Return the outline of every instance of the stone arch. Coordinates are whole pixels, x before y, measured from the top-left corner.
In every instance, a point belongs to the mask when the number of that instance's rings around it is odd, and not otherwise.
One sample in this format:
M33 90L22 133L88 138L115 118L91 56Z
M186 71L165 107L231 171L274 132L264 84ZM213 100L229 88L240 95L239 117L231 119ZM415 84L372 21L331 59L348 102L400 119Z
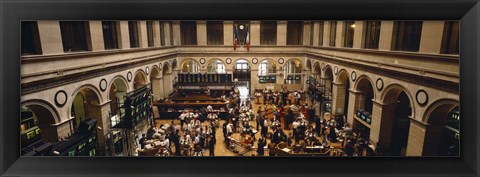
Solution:
M334 77L333 68L331 65L327 64L323 70L324 70L324 73L322 75L326 77L324 78L331 78L333 82L333 75Z
M265 58L263 59L257 63L258 65L264 61L266 60L270 62L276 66L277 68L279 65L274 59L270 58Z
M258 62L257 66L259 70L259 75L260 73L260 69L262 62L267 61L268 63L267 62L267 66L269 62L272 67L274 71L274 72L271 73L276 73L278 70L277 66L278 67L279 65L272 59L268 58L264 58L264 59L259 62Z
M87 84L80 87L74 92L72 101L70 103L69 108L69 113L70 117L75 117L72 121L74 129L79 125L80 121L86 118L92 118L97 120L97 126L98 148L99 155L105 155L105 145L106 147L105 139L105 135L109 128L108 113L104 114L102 110L103 105L103 101L102 96L95 87L90 86L92 85Z
M184 72L184 73L192 71L193 70L189 68L189 63L191 63L199 68L195 69L199 71L196 72L200 72L200 63L197 61L191 58L188 58L183 60L181 65L180 72Z
M410 101L410 103L412 107L412 113L411 117L414 117L415 111L415 107L414 98L408 89L401 85L396 83L394 83L389 85L382 91L382 92L380 95L380 99L379 99L381 103L386 105L391 104L396 102L399 95L402 91L407 95Z
M130 89L127 79L125 77L121 75L118 75L114 77L108 82L110 83L107 89L108 90L110 90L112 86L116 83L118 83L122 82L125 86L125 88L121 87L122 91L123 89L127 92L131 90ZM108 93L107 98L108 99L110 100L110 96ZM117 88L119 88L119 86L117 85L114 86Z
M223 65L225 71L226 73L227 65L222 59L218 58L211 58L207 63L206 61L207 72L212 72L210 71L209 70L210 65L214 62L220 61Z
M233 64L232 69L234 69L235 65L238 61L243 60L247 61L249 68L250 68L254 65L256 65L252 63L251 60L249 60L245 58L238 58L236 59L231 63Z
M449 155L459 155L459 139L453 140L445 135L445 131L452 132L452 129L445 128L446 123L448 116L451 111L459 106L459 101L452 99L446 98L444 99L440 99L430 104L430 105L426 110L423 119L423 121L427 123L425 130L423 146L422 153L423 156L434 156L445 155L450 154L444 152L453 152ZM450 124L449 126L455 127L455 129L459 130L459 125ZM441 149L445 150L442 154ZM445 148L447 147L455 147L453 148ZM449 149L448 151L445 149Z
M348 73L345 69L341 69L338 73L336 78L335 81L338 84L347 84L345 83L349 82L349 77L350 77Z
M314 64L312 69L312 73L319 75L321 75L321 67L319 62L315 62L315 64Z
M50 125L55 124L61 122L60 116L54 106L52 105L48 102L44 100L36 99L32 99L34 100L28 100L21 103L21 106L30 109L36 117L38 122L38 126L40 129L42 138L48 141L54 142L58 141L58 135L57 128Z
M139 88L149 83L149 82L148 78L146 74L142 69L138 69L135 73L134 75L133 84L134 85L133 88L134 90Z
M97 95L99 99L99 103L97 104L100 104L104 102L104 98L103 98L101 93L99 89L93 85L91 84L86 84L84 85L83 85L79 87L73 92L71 96L75 97L81 90L88 89L90 90Z
M312 70L312 64L310 59L307 59L306 64L306 70Z
M373 86L375 86L373 81L368 75L364 74L363 74L359 76L358 76L355 82L354 83L353 88L357 91L359 91L363 89L361 88L364 83L365 82L369 82L372 88L376 88ZM374 94L375 94L375 90L374 89ZM375 95L374 96L375 99Z
M389 155L398 156L405 156L408 148L408 141L412 135L410 130L411 126L410 125L411 119L415 117L415 106L414 99L407 88L397 83L389 84L380 95L381 113L373 113L379 115L380 120L371 120L374 121L380 121L380 128L379 141ZM401 101L406 101L407 98L409 103L408 105ZM406 96L402 96L403 93ZM408 111L410 111L410 115L409 115Z
M150 78L156 78L160 77L160 69L157 65L153 65L150 72Z
M436 114L445 115L453 109L458 106L459 106L459 101L457 100L446 98L444 99L440 99L435 101L431 103L425 111L422 121L428 123L438 123L442 121L444 121L439 117L434 115ZM436 119L430 119L431 116L435 116ZM441 113L445 113L445 114L441 114Z
M177 61L175 58L172 62L172 70L176 70L178 66L177 65Z
M298 63L300 66L301 70L305 69L305 65L304 67L302 60L298 58L291 58L287 60L283 63L284 66L288 63L292 61L298 61Z
M160 94L160 90L164 88L161 87L163 87L160 83L160 72L161 72L158 66L154 65L150 74L151 89L152 89L153 96L153 100L155 101L159 100L161 95Z

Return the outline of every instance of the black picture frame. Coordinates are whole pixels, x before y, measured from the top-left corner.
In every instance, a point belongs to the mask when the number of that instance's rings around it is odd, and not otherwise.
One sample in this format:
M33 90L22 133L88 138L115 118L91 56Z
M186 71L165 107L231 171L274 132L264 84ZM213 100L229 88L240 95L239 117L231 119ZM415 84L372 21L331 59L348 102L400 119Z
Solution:
M1 21L0 76L0 175L5 176L268 176L390 176L479 176L480 171L479 160L479 139L478 135L479 123L479 63L480 5L477 0L437 0L433 1L411 0L371 0L367 1L333 0L316 1L312 0L289 1L281 0L246 1L226 0L208 0L146 1L118 0L122 3L103 0L85 2L74 0L52 1L47 0L29 1L0 1ZM18 131L20 96L20 20L100 20L104 19L139 20L223 20L227 19L270 20L319 20L324 19L379 20L403 19L414 20L461 20L460 98L461 102L460 113L464 115L461 124L462 139L461 144L461 157L448 157L354 158L340 157L330 158L290 157L286 158L276 157L242 157L169 158L139 157L100 157L96 158L80 157L70 158L48 157L20 157L20 148Z

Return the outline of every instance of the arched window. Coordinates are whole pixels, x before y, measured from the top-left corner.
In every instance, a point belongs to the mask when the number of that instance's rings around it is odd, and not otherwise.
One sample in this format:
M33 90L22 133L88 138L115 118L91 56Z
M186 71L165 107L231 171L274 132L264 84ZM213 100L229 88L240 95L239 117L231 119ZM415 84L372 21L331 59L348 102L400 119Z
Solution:
M259 65L259 73L258 71L259 81L261 83L275 83L276 81L276 64L269 60L263 60Z
M276 73L276 65L272 62L268 60L265 60L261 62L259 66L259 76L275 75Z
M188 60L183 61L181 72L188 73L198 73L199 71L199 66L198 62L194 61L196 60L190 59L186 59Z
M284 67L284 76L285 84L301 84L302 63L300 60L296 59L295 59L287 62Z
M207 69L208 72L217 73L225 73L225 66L222 61L218 59L215 59L213 60L208 64Z

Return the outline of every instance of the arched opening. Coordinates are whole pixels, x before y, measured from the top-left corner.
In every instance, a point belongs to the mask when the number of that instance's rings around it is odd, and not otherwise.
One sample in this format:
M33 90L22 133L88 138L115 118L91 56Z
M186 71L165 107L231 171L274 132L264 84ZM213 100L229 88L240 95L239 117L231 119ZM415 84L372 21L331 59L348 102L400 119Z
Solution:
M93 88L87 86L80 89L76 94L72 103L71 108L71 115L75 118L72 122L72 126L74 127L74 131L77 132L81 121L88 118L95 119L97 120L97 127L96 131L98 139L98 155L105 155L106 150L105 135L108 125L104 125L104 124L100 102L101 103L99 92Z
M313 73L315 76L315 78L318 82L321 78L321 71L320 64L318 63L316 63L313 68Z
M153 67L151 72L150 74L150 78L153 96L153 101L156 102L161 98L160 92L163 88L159 87L161 86L160 81L160 73L159 69L155 66L156 67Z
M239 89L241 98L248 98L250 94L251 86L250 80L251 78L250 67L248 61L244 59L240 59L235 62L233 74L233 78L236 83L238 89Z
M309 59L307 59L306 64L306 68L307 70L311 70L312 68L311 60Z
M385 90L385 94L383 100L382 112L380 133L380 137L379 141L383 147L385 147L386 155L397 156L405 156L407 147L409 134L410 124L410 118L412 115L413 110L410 96L407 94L404 88L398 85L393 85Z
M27 146L41 139L48 140L46 141L54 142L58 141L58 134L56 129L57 128L49 125L55 124L55 119L54 114L48 109L44 106L37 104L27 104L23 106L22 105L21 109L20 132L21 130L21 144L22 148Z
M259 79L259 83L276 83L276 67L277 67L274 61L269 59L266 59L261 62L260 61L258 75Z
M111 110L110 115L110 119L111 127L115 126L120 122L121 118L125 116L125 110L123 106L125 100L124 97L128 91L128 86L126 81L120 77L116 77L112 82L109 90L110 108ZM111 150L113 155L121 155L124 150L124 142L123 140L124 136L122 131L116 129L112 129L111 136L110 140L112 145Z
M422 155L427 156L459 156L460 124L460 115L458 103L457 101L449 100L445 100L432 104L432 105L429 111L430 113L428 116L428 125L426 129L423 151Z
M166 62L163 66L162 70L163 82L163 86L164 98L169 97L173 90L172 73L169 71L170 69L169 65ZM198 73L198 68L195 70L197 70ZM193 61L195 60L190 60ZM198 67L198 64L197 66Z
M134 86L134 90L142 87L146 85L148 81L147 80L145 75L143 71L139 70L141 71L137 71L136 75L135 73L134 84L133 82Z
M371 117L373 109L373 105L374 93L372 84L367 77L360 77L357 81L357 85L355 89L356 90L353 110L354 114L353 116L356 116L356 119L353 119L352 128L358 130L362 134L364 139L369 140L370 134L370 128L366 125L370 125L372 117ZM364 121L361 116L366 117Z
M335 119L339 128L343 127L346 120L346 115L348 115L349 92L350 88L349 74L345 70L341 70L338 74L337 83L335 84L334 91L335 101L334 105L335 105L334 109L335 115Z
M301 80L303 65L302 67L302 62L298 59L293 59L288 61L287 61L285 65L284 66L284 76L285 84L301 84L302 78Z
M207 66L207 72L212 73L225 73L225 64L219 59L215 59L211 60Z
M192 59L187 59L183 61L181 68L181 72L186 73L199 73L199 63L196 61ZM165 63L164 67L166 65Z
M320 79L320 88L321 96L320 101L321 99L320 110L320 114L323 120L325 113L331 113L332 111L332 102L333 82L333 72L330 66L325 67L324 77Z

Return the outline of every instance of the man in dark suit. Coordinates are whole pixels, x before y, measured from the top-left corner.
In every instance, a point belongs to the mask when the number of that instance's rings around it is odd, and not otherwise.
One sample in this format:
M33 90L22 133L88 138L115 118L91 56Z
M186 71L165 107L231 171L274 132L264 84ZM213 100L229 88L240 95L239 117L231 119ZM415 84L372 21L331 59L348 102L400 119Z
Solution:
M315 115L315 120L314 118L315 126L315 131L317 135L320 135L321 125L321 120L319 116Z
M145 143L146 145L145 140L146 135L144 133L140 139L139 138L139 143L141 147L141 149L144 149L145 147Z
M210 156L215 156L214 154L216 141L215 136L211 136L208 141L209 155Z
M264 137L260 137L262 138L259 138L257 146L258 146L257 151L257 156L264 156L264 147L266 144L265 138Z

